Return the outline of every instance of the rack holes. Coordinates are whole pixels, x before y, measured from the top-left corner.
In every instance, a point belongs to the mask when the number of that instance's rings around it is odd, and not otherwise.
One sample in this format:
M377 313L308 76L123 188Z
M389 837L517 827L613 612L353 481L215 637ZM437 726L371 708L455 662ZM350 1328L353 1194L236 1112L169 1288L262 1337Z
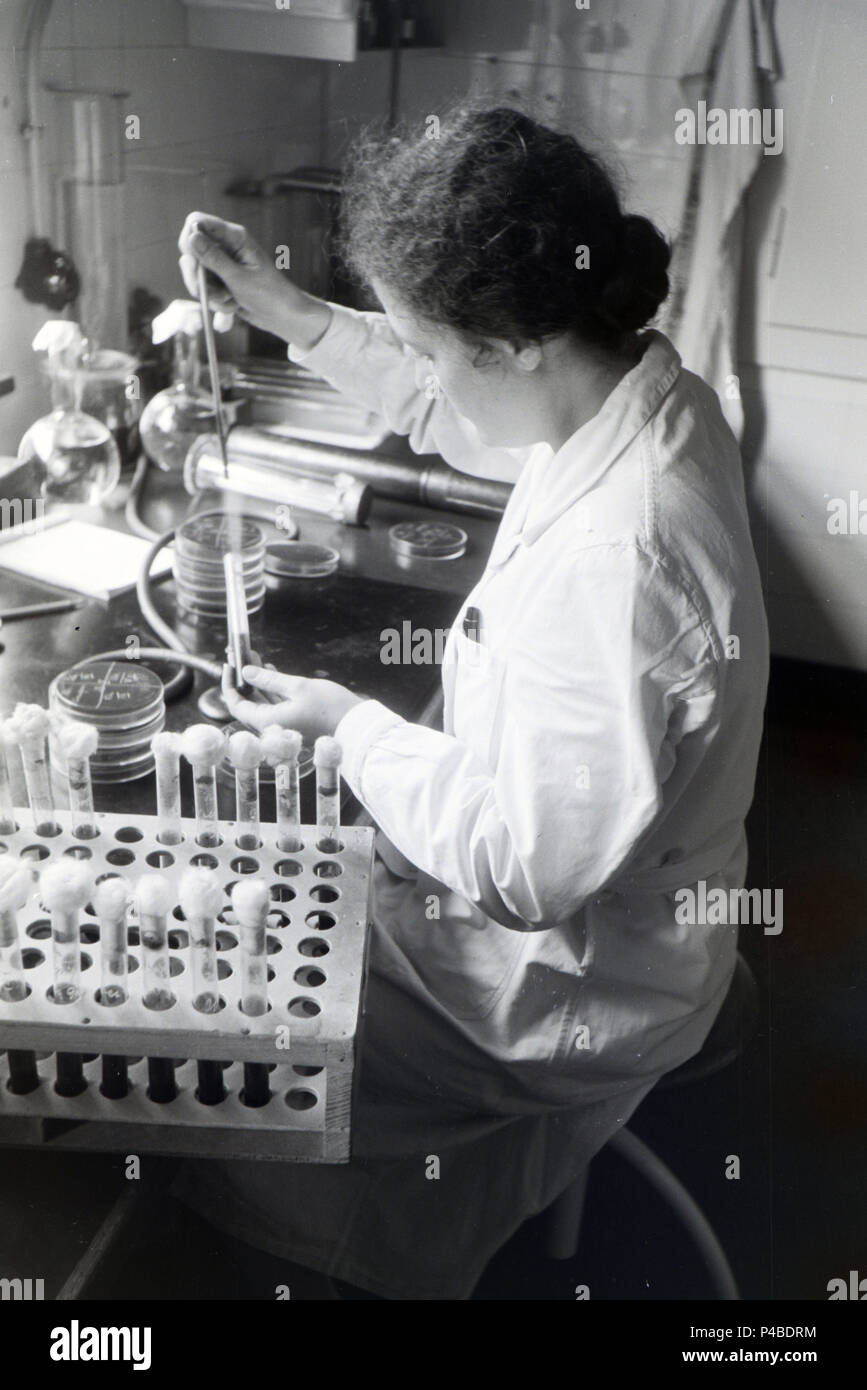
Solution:
M226 960L222 958L218 958L216 963L217 971L217 978L221 980L225 979L232 975L233 969L230 963Z
M301 863L293 859L283 859L276 862L274 868L276 873L282 877L295 877L300 875L304 871Z
M26 935L36 940L41 940L50 939L51 935L51 924L49 919L38 919L27 926L26 931Z
M167 850L150 851L146 856L145 862L152 868L160 870L170 867L175 863L174 856Z
M64 856L70 857L79 860L86 860L92 858L92 850L88 847L84 845L77 845L66 848L63 852Z
M316 1001L304 996L299 996L290 1001L288 1008L288 1013L294 1017L303 1019L317 1016L321 1011L321 1007Z
M35 948L24 948L21 953L22 966L25 970L34 969L45 961L45 956L42 952Z
M272 901L279 902L291 902L296 896L295 890L287 884L272 884L270 890L270 897Z
M217 951L225 951L235 949L238 944L238 938L232 933L225 930L218 930L215 936Z
M316 842L316 847L319 852L325 854L336 854L342 852L345 847L344 843L338 839L333 837L324 837Z
M314 1091L300 1087L294 1087L285 1095L285 1103L291 1109L298 1111L304 1111L315 1107L318 1102L318 1097Z
M182 909L178 904L172 909L172 916L178 921L182 922L186 920L186 916Z
M279 911L273 911L268 913L267 918L268 927L272 929L282 929L290 925L290 919L288 915Z
M43 845L35 844L26 847L20 851L20 858L35 861L42 861L48 858L50 854L50 850Z
M266 949L268 955L274 955L278 953L282 950L282 943L276 938L266 934Z
M230 863L230 866L233 871L239 874L246 875L255 873L260 869L259 861L250 856L243 855L235 857Z
M114 838L121 843L128 844L140 842L143 838L143 833L140 829L130 826L123 826L116 830Z
M318 987L325 983L327 977L321 968L314 966L302 966L295 971L293 977L295 982L305 987L311 988Z
M133 863L136 857L133 851L121 848L117 848L109 851L105 856L108 863L118 866L127 866Z
M335 916L330 912L321 909L310 913L305 917L305 923L314 930L324 931L329 930L335 926L336 922Z
M83 943L92 945L98 942L100 938L100 931L99 927L93 924L85 924L79 927L79 938Z
M329 951L330 947L327 941L321 938L305 938L299 943L298 948L299 953L307 957L318 957L326 955Z
M219 865L218 859L211 854L205 853L198 853L193 855L190 862L192 866L213 869L217 869Z
M169 948L173 950L179 950L186 949L189 944L189 934L186 930L173 928L168 931L167 938Z
M293 1065L292 1069L297 1075L305 1077L311 1077L319 1074L323 1071L323 1067L319 1066L297 1064Z
M95 880L95 884L98 885L108 880L122 878L122 875L112 871L107 871L97 876Z
M340 890L335 887L323 885L317 885L310 889L309 897L313 900L320 903L330 903L336 901L340 896Z
M326 879L340 876L343 872L343 866L339 863L335 861L322 861L313 866L313 872L315 876Z

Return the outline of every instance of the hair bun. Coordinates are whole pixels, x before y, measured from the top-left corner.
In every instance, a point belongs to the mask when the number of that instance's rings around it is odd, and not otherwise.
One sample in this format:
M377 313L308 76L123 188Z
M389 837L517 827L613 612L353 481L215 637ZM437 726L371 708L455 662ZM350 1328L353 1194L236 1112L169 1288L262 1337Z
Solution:
M609 278L602 288L601 303L605 317L624 331L633 331L644 327L653 318L669 291L668 267L671 253L667 242L654 225L645 217L628 213L622 220L620 230L620 254Z

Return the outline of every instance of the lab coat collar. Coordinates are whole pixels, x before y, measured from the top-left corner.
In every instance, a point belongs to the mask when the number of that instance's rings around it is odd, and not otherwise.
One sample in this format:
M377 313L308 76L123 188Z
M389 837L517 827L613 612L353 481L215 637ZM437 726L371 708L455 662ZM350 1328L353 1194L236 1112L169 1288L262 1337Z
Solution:
M637 365L620 381L597 414L578 429L555 454L544 444L534 450L515 486L489 557L489 567L504 564L518 545L532 546L565 511L587 493L628 447L661 404L681 371L681 358L665 335L650 329L640 336L647 345Z

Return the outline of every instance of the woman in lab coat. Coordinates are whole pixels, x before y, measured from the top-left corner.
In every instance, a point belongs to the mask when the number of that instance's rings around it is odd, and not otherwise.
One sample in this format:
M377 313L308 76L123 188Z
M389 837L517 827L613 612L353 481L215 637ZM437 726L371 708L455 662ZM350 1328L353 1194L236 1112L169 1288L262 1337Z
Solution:
M678 889L742 886L746 867L744 819L752 798L767 676L767 635L759 577L750 538L738 450L713 391L685 369L668 339L645 327L667 293L668 246L649 221L623 212L604 170L571 138L503 109L456 113L438 135L360 148L350 162L345 203L347 262L377 294L383 313L361 313L314 299L285 280L239 226L193 213L181 233L182 268L190 287L199 260L226 286L213 301L284 337L291 357L378 412L421 453L435 451L463 471L518 479L481 579L458 613L443 660L444 732L418 726L334 683L248 669L249 682L284 697L279 705L238 704L236 713L254 727L275 720L306 735L335 734L344 748L344 776L380 829L361 1083L349 1166L210 1165L187 1182L189 1201L242 1240L389 1298L466 1299L489 1259L525 1218L549 1205L629 1116L659 1077L698 1051L726 995L735 962L736 925L687 920Z

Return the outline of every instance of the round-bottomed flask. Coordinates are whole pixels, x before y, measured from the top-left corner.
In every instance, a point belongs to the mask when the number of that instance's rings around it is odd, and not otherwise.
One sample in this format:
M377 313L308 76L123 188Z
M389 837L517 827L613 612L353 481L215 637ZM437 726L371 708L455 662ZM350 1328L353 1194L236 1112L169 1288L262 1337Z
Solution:
M172 385L154 396L142 412L140 430L142 445L149 458L163 471L181 474L188 451L198 436L213 433L216 427L216 414L213 396L202 388L199 343L201 328L201 311L194 301L176 300L155 319L153 325L153 341L157 343L174 338L174 379Z
M80 409L82 382L77 366L82 349L82 340L76 325L66 321L49 321L38 333L33 344L35 351L47 350L53 409L49 414L37 420L23 436L18 451L18 462L30 466L39 480L41 496L48 500L96 506L115 488L120 475L120 455L108 425Z

